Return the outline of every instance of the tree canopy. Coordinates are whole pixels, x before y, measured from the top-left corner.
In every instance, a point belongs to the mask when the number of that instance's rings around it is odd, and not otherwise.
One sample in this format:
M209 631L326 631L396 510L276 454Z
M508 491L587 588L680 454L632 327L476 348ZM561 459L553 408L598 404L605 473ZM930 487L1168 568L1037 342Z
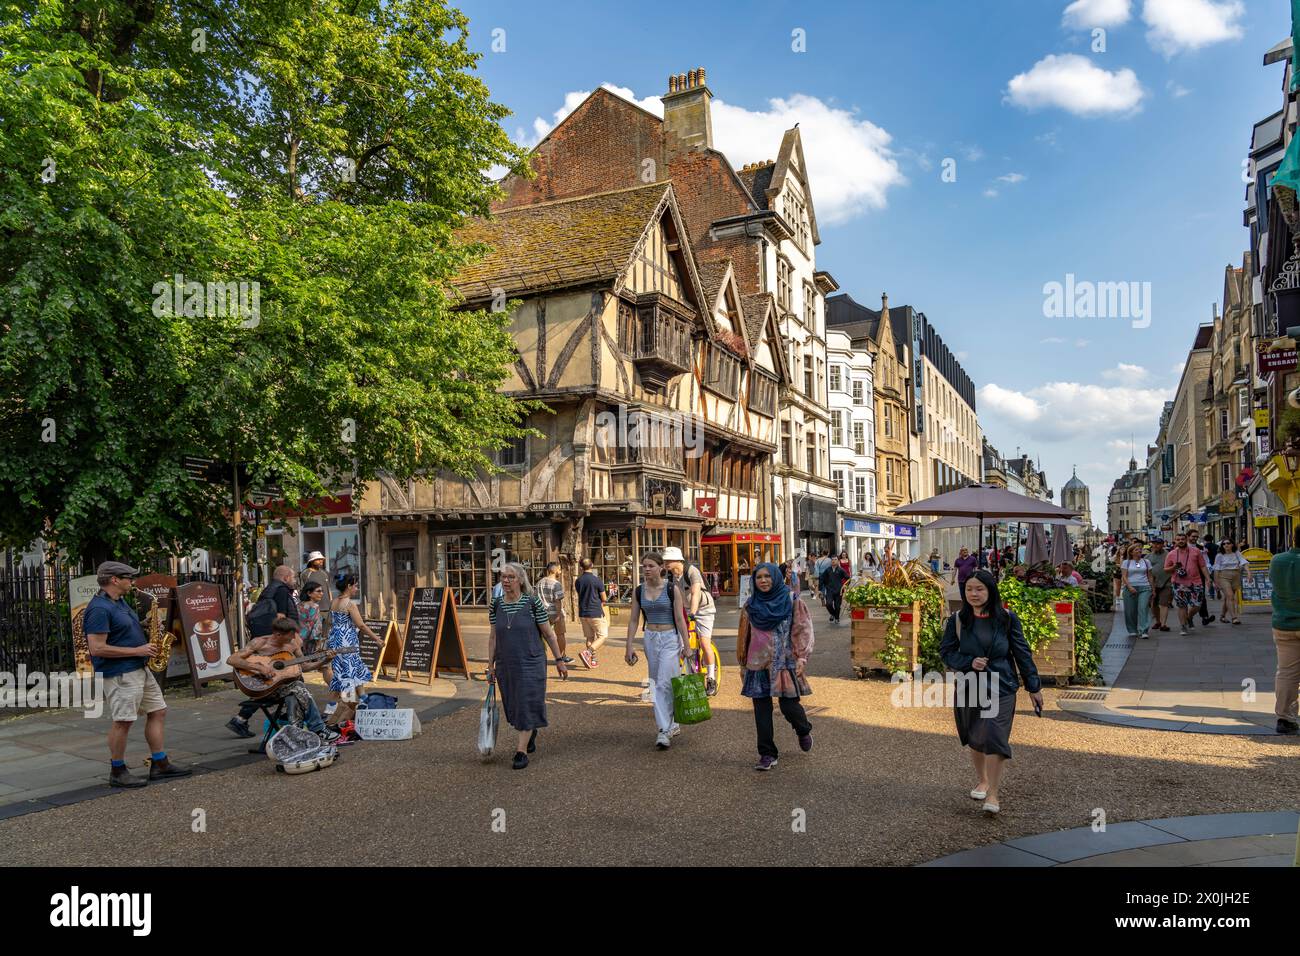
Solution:
M0 540L19 548L37 537L76 556L152 557L200 546L228 546L229 489L192 479L183 466L186 455L249 463L255 481L273 481L291 498L323 495L340 482L366 483L385 471L399 478L446 469L468 474L490 465L490 450L519 435L525 406L497 392L516 353L503 314L458 311L448 281L475 250L456 243L453 230L468 216L486 214L496 188L485 172L495 164L522 170L522 155L498 125L506 113L475 74L465 16L432 0L11 0L0 8L0 490Z

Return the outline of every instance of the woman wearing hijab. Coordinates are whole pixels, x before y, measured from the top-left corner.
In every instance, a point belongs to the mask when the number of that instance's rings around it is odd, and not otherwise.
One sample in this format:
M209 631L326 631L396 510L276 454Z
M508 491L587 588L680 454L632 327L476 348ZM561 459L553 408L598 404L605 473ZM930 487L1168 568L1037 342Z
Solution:
M978 782L970 792L971 798L984 801L983 810L990 815L1000 812L999 785L1003 761L1012 757L1009 739L1019 685L1018 670L1037 709L1042 707L1041 684L1017 615L1003 607L995 577L982 568L965 580L961 609L948 618L939 652L946 667L959 674L987 675L977 681L996 679L997 698L990 699L987 711L982 707L969 691L958 694L955 711L956 724L961 744L969 747Z
M810 752L813 746L812 729L800 700L812 692L805 675L806 664L813 647L814 639L810 615L802 600L794 596L774 564L764 563L756 568L753 577L754 590L742 610L738 628L737 659L744 672L742 695L753 700L759 757L755 770L769 771L777 765L778 750L774 738L772 697L777 697L782 714L795 730L801 751Z

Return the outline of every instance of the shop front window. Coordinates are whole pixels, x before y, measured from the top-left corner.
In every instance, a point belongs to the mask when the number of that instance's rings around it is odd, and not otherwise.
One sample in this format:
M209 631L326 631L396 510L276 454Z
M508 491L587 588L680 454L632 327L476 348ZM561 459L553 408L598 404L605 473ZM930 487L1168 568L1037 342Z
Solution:
M457 604L464 606L484 606L488 604L489 590L488 586L489 572L488 535L470 535L439 537L437 544L445 559L445 574L446 586L450 587Z
M544 575L548 558L547 533L539 530L515 532L490 535L490 562L493 587L499 580L499 573L504 563L520 563L527 572L530 583L534 585Z
M589 540L588 554L593 563L593 570L610 589L612 603L625 604L630 602L633 584L632 534L630 529L604 529L591 532Z

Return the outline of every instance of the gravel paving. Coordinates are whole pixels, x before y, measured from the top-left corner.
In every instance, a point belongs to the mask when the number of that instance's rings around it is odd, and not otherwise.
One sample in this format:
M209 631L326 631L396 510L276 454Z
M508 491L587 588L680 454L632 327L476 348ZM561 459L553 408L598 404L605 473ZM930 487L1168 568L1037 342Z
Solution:
M892 707L888 682L855 680L848 659L848 628L822 628L810 669L814 694L807 701L817 743L812 754L801 753L787 724L777 715L780 763L772 773L754 773L755 742L749 701L739 696L735 664L727 667L712 721L684 729L668 752L655 751L651 708L638 700L645 664L628 669L611 646L594 672L577 665L568 683L550 680L550 723L527 770L510 769L511 731L502 727L503 754L484 764L474 751L479 708L471 706L425 724L423 735L411 742L355 744L327 771L295 777L277 774L269 761L0 822L0 865L23 865L536 864L706 864L906 865L1021 836L1091 824L1099 807L1109 823L1191 814L1294 809L1300 739L1172 733L1105 725L1060 711L1051 688L1040 720L1022 692L1012 737L1016 755L1005 776L1001 817L987 820L966 793L974 782L947 709ZM194 810L205 811L206 832L194 832ZM730 641L723 641L725 659L734 661Z

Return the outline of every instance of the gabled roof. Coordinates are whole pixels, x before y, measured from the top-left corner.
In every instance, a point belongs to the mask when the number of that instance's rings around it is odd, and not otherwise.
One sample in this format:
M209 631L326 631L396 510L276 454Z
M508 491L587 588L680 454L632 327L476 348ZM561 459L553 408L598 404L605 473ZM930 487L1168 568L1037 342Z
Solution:
M778 378L784 385L791 381L785 350L782 346L782 340L777 322L776 306L774 296L770 293L764 292L742 296L742 305L747 319L747 337L752 346L751 361L756 359L764 334L768 336L770 348L776 362Z
M879 324L883 313L858 303L847 293L826 298L826 326L838 328L852 327L850 334L853 338L866 337L879 344L881 340ZM891 332L894 339L897 360L905 363L907 346L910 339L913 310L909 305L892 306L888 307Z
M785 184L785 179L793 170L800 180L810 223L811 236L813 244L819 244L820 240L811 189L808 182L806 161L804 155L800 133L797 124L784 134L768 190L773 195L779 194Z
M737 173L759 208L765 210L769 208L767 191L770 185L775 168L775 161L770 160L765 162L746 165Z
M752 342L748 335L746 315L742 297L736 281L731 260L714 262L698 261L700 282L704 292L706 304L711 320L724 299L728 294L735 305L734 319L739 331L735 332L737 343L728 342L721 337L722 330L713 323L714 333L730 348L743 356L751 355Z
M680 263L691 303L701 308L705 300L670 183L656 184L503 210L490 219L473 219L455 234L462 243L486 246L487 254L463 267L451 283L468 302L498 295L515 296L594 282L620 280L630 262L649 236L651 227L668 214L676 240L681 244ZM707 328L714 328L711 314L704 317Z

